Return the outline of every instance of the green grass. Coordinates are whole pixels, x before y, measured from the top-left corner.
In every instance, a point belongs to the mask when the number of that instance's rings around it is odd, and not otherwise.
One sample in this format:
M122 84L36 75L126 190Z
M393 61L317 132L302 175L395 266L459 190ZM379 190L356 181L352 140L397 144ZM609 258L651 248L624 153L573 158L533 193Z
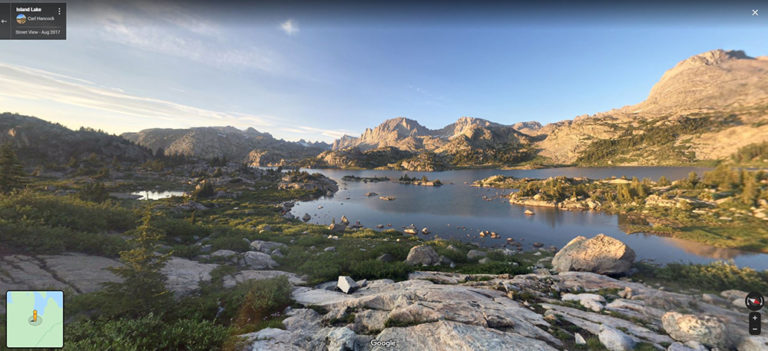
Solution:
M748 267L740 268L731 262L716 261L709 264L687 264L671 263L661 267L644 264L635 264L639 271L633 278L642 280L647 283L657 282L678 287L694 287L703 291L717 292L729 289L736 289L748 291L768 291L768 271L757 271Z

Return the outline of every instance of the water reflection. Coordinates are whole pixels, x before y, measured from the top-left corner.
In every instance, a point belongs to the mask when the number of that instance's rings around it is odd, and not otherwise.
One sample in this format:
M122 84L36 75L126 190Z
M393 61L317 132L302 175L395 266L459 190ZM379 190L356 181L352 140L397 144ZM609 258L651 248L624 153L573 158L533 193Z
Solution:
M695 255L708 257L716 259L721 259L726 260L733 259L740 256L754 254L753 252L730 248L720 248L696 242L673 238L664 238L663 240L668 243L684 250L684 251Z
M138 200L155 200L167 198L174 196L184 196L186 192L180 191L137 191L130 194L134 196L138 196Z
M577 235L592 236L602 233L622 240L635 250L639 259L649 259L658 262L684 262L705 263L717 259L733 259L737 264L758 269L768 269L768 255L737 250L716 248L703 244L645 234L627 234L620 229L619 216L587 211L581 212L562 211L550 208L532 207L533 216L524 215L526 207L510 205L502 195L509 194L509 190L470 187L472 181L497 174L542 178L559 175L601 178L616 176L657 178L664 175L671 179L682 178L692 171L703 172L705 168L679 167L616 167L612 168L566 168L531 170L463 170L439 172L408 172L385 170L309 170L322 173L338 181L341 189L335 196L297 204L292 212L299 217L308 212L312 216L311 223L329 224L332 218L338 220L343 215L370 228L390 224L397 229L412 224L420 228L427 227L433 232L424 238L435 237L457 239L488 247L503 246L507 237L523 242L526 249L534 242L561 247ZM340 181L344 175L355 175L361 177L384 176L397 178L404 174L420 177L425 174L429 179L439 179L447 184L436 188L401 184L389 182L367 183ZM501 235L500 239L480 238L478 232L482 230L495 231ZM393 201L379 200L380 195L395 196ZM376 192L377 196L367 197L367 192Z

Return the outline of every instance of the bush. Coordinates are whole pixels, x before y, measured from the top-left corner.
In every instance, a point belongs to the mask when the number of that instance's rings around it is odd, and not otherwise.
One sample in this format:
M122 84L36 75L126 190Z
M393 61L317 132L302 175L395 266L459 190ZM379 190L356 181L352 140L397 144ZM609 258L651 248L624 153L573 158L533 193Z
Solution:
M748 267L740 268L732 262L716 261L709 264L686 264L670 263L663 267L642 267L640 273L642 275L654 276L659 279L677 282L681 284L695 286L700 289L712 291L720 291L728 289L736 289L748 291L764 291L768 290L768 271L756 271Z
M199 238L209 236L211 231L209 227L194 224L187 220L175 218L163 217L153 217L153 226L163 231L166 237L165 239L170 242L175 238L179 238L187 243L191 243L195 241L194 237L197 236Z
M0 221L0 242L25 252L39 254L54 254L66 251L70 251L107 256L116 256L120 251L125 249L127 245L123 239L118 236L99 233L91 233L75 231L68 228L43 226L24 220L20 223L9 223Z
M194 199L207 198L211 197L215 194L215 190L213 185L210 181L204 180L199 184L198 184L192 192L190 196Z
M151 315L137 319L121 319L106 321L90 321L70 323L66 325L64 350L208 350L217 349L222 345L229 335L228 328L206 320L200 320L184 319L168 322Z
M172 249L172 255L174 256L186 258L193 258L201 254L201 247L196 245L174 245Z
M349 275L357 279L381 279L404 280L408 278L408 274L414 269L403 262L383 262L375 259L371 260L353 262L349 268Z
M109 201L104 203L98 204L66 196L58 196L28 191L24 191L0 198L0 219L5 219L11 222L19 223L22 219L41 226L56 227L66 227L77 231L92 232L109 231L107 230L122 231L132 228L136 222L134 215L131 211L121 208Z
M739 163L760 162L764 160L768 159L768 141L761 143L755 143L747 145L741 148L731 156L733 161Z
M214 238L210 241L213 251L222 249L231 250L239 252L247 251L250 247L250 244L238 236L222 236Z
M106 189L103 183L97 182L92 182L84 185L77 194L78 198L84 201L99 202L104 202L109 198L109 194Z
M285 276L281 276L276 278L247 282L248 291L240 305L240 308L235 318L235 323L236 333L240 333L252 331L252 328L271 318L271 315L280 312L292 303L291 297L291 285Z

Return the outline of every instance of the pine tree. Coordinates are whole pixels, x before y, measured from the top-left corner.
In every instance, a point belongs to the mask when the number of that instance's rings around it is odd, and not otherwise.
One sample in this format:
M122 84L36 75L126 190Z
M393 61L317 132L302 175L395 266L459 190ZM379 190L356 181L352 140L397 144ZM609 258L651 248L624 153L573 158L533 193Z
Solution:
M21 162L20 162L10 144L6 143L0 149L0 192L7 193L15 189L23 187L26 182L25 176Z
M671 184L666 176L661 176L658 181L657 184L659 186L668 186Z
M691 171L688 175L686 182L687 182L687 187L691 189L695 189L698 184L700 180L696 172Z
M632 201L632 197L629 185L627 184L619 184L617 187L617 198L618 202L624 204L624 203L628 203Z
M152 218L152 209L149 200L141 224L133 231L129 240L132 249L120 252L120 260L124 266L108 268L114 273L123 279L123 281L106 283L104 292L113 302L110 307L112 313L124 315L125 314L136 316L161 312L166 305L171 302L171 297L165 286L166 278L161 271L169 258L169 254L161 255L156 253L159 241L162 237L162 233L151 224Z
M647 192L643 184L639 181L637 177L633 177L631 184L631 194L632 194L634 198L645 199L643 198L647 197Z
M760 194L760 187L756 178L755 174L748 172L743 173L744 185L741 195L741 199L744 204L751 206L755 205L756 202Z

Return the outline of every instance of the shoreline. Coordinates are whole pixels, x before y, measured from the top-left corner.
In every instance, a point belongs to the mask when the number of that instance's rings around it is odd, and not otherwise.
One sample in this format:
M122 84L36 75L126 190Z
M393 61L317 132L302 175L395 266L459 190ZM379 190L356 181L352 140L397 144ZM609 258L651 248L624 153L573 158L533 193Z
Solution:
M545 179L519 178L496 175L471 183L472 187L519 190L508 195L508 202L513 205L525 207L542 207L568 211L592 211L612 215L625 216L630 222L620 227L626 234L644 233L693 241L721 248L730 248L759 253L768 253L768 245L757 235L744 242L744 233L734 238L730 234L734 231L758 232L765 226L762 222L768 223L768 201L760 198L758 207L752 206L750 210L745 210L736 202L734 193L719 193L701 189L680 191L684 180L679 180L663 186L646 179L642 183L635 178L631 181L619 178L603 179L556 177ZM547 191L574 192L570 197L552 198ZM700 200L700 196L709 196L710 200ZM690 192L699 192L694 197Z

